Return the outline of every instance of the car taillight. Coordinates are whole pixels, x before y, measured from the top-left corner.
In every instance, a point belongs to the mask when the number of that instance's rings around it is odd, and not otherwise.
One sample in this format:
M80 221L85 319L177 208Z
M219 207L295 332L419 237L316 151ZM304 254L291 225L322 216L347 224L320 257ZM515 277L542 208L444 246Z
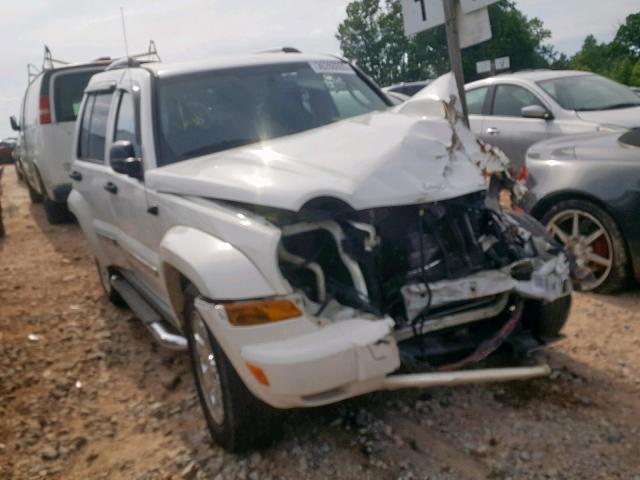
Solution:
M521 170L520 173L518 180L522 182L526 181L528 177L528 170L526 166L527 165L524 165Z
M41 96L39 99L39 112L40 124L51 124L51 115L49 97L47 96Z

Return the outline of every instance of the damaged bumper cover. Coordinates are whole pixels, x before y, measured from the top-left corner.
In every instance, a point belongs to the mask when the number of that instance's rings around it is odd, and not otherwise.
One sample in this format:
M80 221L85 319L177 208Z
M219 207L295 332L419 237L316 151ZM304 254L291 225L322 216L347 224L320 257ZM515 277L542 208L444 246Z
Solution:
M327 404L373 391L520 380L549 375L551 369L546 365L519 368L481 369L467 371L397 374L401 366L400 342L411 336L410 328L396 329L396 323L390 318L367 318L357 316L337 322L307 314L285 322L249 327L237 327L230 324L223 306L199 299L196 306L229 357L235 368L253 394L265 402L277 408L309 407ZM524 297L551 301L571 292L566 259L561 255L537 266L528 281L517 280L504 271L491 271L454 281L444 281L431 285L434 305L460 299L497 296L501 298L513 293ZM417 311L423 308L424 295L421 286L412 285L403 289L408 311ZM432 330L445 329L453 325L441 318L426 326ZM467 322L487 318L479 314L463 320ZM498 304L498 310L505 308L506 301ZM299 306L304 303L300 297L295 301ZM256 367L261 373L260 377L255 376Z

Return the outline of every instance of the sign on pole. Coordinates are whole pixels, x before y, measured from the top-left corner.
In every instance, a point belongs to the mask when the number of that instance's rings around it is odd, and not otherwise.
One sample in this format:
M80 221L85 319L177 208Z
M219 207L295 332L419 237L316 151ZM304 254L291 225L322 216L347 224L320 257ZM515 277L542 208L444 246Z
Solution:
M463 13L466 14L479 9L487 7L492 4L497 2L500 0L460 0L460 5Z
M466 14L459 11L457 16L458 26L458 30L460 37L460 48L463 49L491 39L492 33L489 14L487 8L482 8Z
M476 69L478 74L482 74L491 73L492 69L492 63L489 59L485 61L481 61L476 63Z
M402 0L402 8L405 31L406 35L412 35L435 27L445 23L445 15L442 0Z
M496 71L499 71L508 70L511 68L510 63L510 57L506 56L507 57L502 57L495 59L495 67Z

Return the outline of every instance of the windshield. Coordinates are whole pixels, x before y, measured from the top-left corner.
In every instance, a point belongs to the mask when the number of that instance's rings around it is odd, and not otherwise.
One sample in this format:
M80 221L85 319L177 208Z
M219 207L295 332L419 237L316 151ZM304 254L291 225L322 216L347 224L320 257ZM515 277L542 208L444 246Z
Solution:
M160 79L158 89L160 166L239 146L301 132L337 121L388 107L382 98L358 76L350 66L342 62L329 60L321 62L255 66L193 74Z
M576 76L559 78L538 82L539 86L543 89L560 104L562 108L568 110L585 111L608 110L640 106L640 98L628 88L611 80L595 75L580 75Z

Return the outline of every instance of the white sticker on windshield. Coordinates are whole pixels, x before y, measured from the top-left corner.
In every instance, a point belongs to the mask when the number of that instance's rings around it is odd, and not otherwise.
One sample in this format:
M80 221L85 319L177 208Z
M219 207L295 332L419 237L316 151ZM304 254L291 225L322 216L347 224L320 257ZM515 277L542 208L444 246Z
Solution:
M308 62L315 73L324 74L355 74L354 70L350 66L349 64L343 62L332 60L328 60L324 61L318 61Z

